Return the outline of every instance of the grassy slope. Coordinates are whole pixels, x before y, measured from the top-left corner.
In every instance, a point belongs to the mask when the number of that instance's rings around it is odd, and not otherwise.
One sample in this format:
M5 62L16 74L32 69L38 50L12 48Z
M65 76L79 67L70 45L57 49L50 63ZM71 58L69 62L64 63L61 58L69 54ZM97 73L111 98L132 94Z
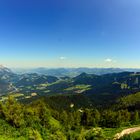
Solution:
M137 132L136 132L130 135L135 139L140 139L140 131L139 131Z

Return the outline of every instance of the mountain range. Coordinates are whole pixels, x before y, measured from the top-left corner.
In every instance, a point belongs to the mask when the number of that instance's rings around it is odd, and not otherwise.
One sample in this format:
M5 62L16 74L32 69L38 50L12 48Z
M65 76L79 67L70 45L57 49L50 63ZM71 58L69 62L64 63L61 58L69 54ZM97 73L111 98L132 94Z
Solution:
M73 77L77 76L82 73L84 72L90 74L95 74L100 75L110 73L117 73L125 71L125 70L118 68L45 68L41 67L43 68L27 69L23 69L19 68L21 69L15 68L17 69L11 69L16 73L22 74L25 73L35 73L49 75L59 77L66 76Z
M11 95L15 96L18 100L23 100L28 102L28 101L42 97L48 97L46 98L53 96L64 98L64 96L70 96L70 98L68 99L74 100L73 97L78 96L79 98L83 98L85 101L85 105L89 105L104 106L104 107L117 102L121 97L128 96L128 95L136 93L140 91L140 73L138 72L132 72L124 71L120 69L90 69L86 68L72 69L55 69L54 71L48 70L53 73L50 75L45 74L46 70L45 69L43 74L43 72L38 73L40 72L33 71L33 73L29 72L30 73L16 73L9 69L5 67L1 66L0 69L0 90L1 100L4 100L6 96ZM75 76L68 76L69 74L65 72L67 71L68 72L73 71L77 72ZM92 74L93 70L100 74ZM58 74L59 73L60 74L58 77L53 75ZM106 72L109 71L107 74L101 74ZM88 73L84 72L82 71L88 71ZM43 69L39 69L37 70L41 70ZM55 74L54 73L55 70Z

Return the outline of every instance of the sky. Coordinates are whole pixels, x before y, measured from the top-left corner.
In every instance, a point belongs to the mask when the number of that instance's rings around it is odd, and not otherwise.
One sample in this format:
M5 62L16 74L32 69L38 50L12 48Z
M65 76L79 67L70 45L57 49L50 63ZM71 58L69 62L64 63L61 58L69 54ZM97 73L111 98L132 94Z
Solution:
M107 67L140 68L140 0L11 0L0 0L0 64L10 67L59 67Z

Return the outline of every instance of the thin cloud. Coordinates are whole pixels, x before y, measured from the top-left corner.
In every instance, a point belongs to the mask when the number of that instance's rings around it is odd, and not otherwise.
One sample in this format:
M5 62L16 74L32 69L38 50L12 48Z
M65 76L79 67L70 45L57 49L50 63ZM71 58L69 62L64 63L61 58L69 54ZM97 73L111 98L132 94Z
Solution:
M110 58L108 58L104 60L105 62L110 63L116 63L117 61Z
M108 63L113 62L113 60L109 58L108 58L104 60L106 61L104 62L110 62Z
M68 59L66 57L62 56L61 55L60 60L63 60Z

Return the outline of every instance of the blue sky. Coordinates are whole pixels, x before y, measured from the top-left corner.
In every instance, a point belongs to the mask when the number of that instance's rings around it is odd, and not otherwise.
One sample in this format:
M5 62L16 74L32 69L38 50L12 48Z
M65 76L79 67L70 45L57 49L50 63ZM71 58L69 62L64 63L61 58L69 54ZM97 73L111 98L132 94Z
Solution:
M140 68L140 0L11 0L0 0L0 63L9 67L125 67Z

